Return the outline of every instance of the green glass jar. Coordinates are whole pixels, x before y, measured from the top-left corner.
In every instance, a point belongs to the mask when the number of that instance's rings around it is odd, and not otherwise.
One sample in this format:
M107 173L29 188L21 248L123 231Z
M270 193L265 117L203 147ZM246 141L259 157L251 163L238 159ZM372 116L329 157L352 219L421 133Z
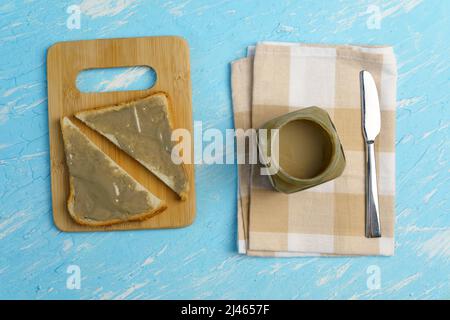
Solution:
M261 161L273 187L278 191L285 193L294 193L323 183L339 177L344 170L346 162L344 152L335 127L326 111L316 106L297 110L273 119L264 124L258 131L258 147Z

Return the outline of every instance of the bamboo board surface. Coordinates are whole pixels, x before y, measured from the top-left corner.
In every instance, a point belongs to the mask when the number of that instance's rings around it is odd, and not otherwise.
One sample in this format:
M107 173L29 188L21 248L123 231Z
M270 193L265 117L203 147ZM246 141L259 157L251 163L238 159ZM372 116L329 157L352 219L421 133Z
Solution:
M178 37L142 37L138 38L106 39L55 43L48 51L47 58L49 136L50 144L52 201L54 223L61 231L100 231L142 229L175 228L190 225L195 217L195 197L194 168L193 164L185 164L190 184L190 189L187 201L180 201L175 193L137 162L119 149L106 139L77 120L72 115L78 111L118 104L143 98L157 92L164 92L168 94L170 102L169 109L173 128L187 128L193 138L192 123L192 112L189 49L187 42ZM69 116L93 142L138 181L167 204L168 208L150 219L139 222L132 222L103 227L82 226L73 221L67 210L67 200L69 193L69 177L66 165L63 143L59 121L62 116ZM155 70L157 79L153 87L147 90L85 93L79 91L76 86L77 75L83 70L99 68L128 67L134 66L149 66ZM193 156L193 147L191 143L191 153Z

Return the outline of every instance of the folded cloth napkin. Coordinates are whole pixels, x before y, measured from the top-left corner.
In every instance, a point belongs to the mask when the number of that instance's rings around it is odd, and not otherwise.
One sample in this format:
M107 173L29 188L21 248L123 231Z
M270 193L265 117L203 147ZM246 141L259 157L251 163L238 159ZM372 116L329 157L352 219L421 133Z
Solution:
M289 195L274 191L266 176L261 176L260 171L247 164L239 164L239 181L237 211L239 253L257 256L377 255L394 255L395 177L395 122L397 70L395 57L391 47L310 45L295 43L261 43L248 49L248 57L233 62L231 79L235 126L242 129L257 128L270 119L303 107L316 106L324 108L329 114L335 125L344 149L347 164L344 173L338 178L313 188ZM360 91L359 74L360 70L368 70L374 77L379 93L381 113L381 131L375 143L381 226L383 237L370 239L365 237L365 154L361 123ZM247 152L238 144L238 155Z

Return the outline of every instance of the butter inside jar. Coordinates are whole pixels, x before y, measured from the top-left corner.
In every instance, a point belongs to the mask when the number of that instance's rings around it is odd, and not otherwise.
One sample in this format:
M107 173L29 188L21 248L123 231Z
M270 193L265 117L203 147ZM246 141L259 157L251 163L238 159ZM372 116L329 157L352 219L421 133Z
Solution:
M340 176L344 170L346 162L343 148L341 144L335 127L326 111L318 107L308 107L279 116L267 122L260 128L265 130L267 134L258 135L258 145L263 164L270 168L268 177L275 190L285 193L292 193L313 187L336 178Z
M310 179L318 175L326 169L330 162L332 151L332 144L326 131L318 124L308 120L299 119L287 123L279 129L279 162L280 166L285 172L294 177L302 179Z

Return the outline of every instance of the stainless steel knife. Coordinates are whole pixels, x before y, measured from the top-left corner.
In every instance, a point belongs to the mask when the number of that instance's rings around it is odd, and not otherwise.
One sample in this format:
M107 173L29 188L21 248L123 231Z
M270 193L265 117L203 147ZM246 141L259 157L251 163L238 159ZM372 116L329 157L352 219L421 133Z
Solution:
M374 144L375 140L379 133L381 124L379 99L376 85L372 75L367 71L361 71L360 74L361 99L363 135L365 140L366 150L366 199L365 234L367 238L372 238L381 237L380 220L378 198L376 172L376 168Z

